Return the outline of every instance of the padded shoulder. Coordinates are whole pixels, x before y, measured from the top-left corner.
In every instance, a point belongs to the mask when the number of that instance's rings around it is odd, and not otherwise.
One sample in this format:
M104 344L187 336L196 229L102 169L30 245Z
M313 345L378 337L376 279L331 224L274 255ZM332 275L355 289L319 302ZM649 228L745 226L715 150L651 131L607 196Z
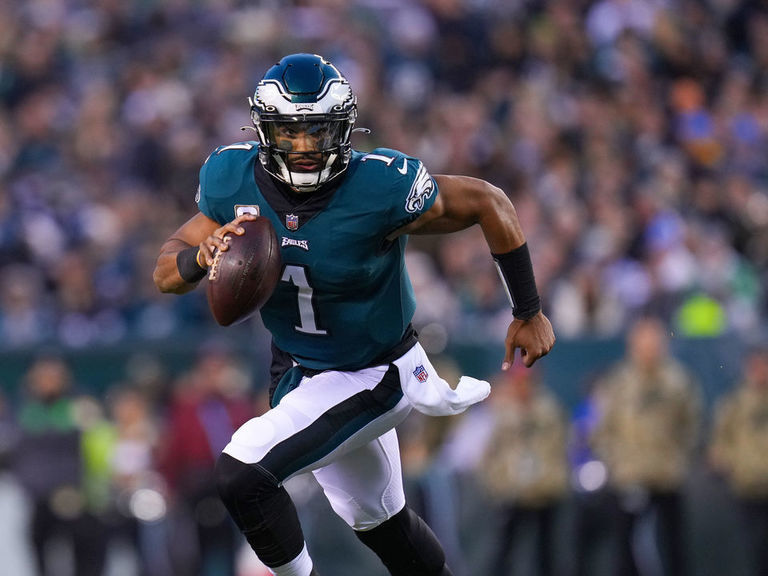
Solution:
M379 181L387 182L391 185L397 185L399 181L403 181L410 180L408 173L411 170L411 176L416 172L412 172L414 166L421 163L418 159L410 157L399 151L386 148L377 148L370 152L366 153L356 152L354 157L359 163L358 169L362 171L370 178L375 178Z
M372 196L387 213L387 233L409 223L431 208L438 194L437 184L419 159L388 148L378 148L366 154L358 153L356 159L358 163L355 178L368 183L364 194Z
M217 207L221 204L232 204L226 200L232 199L238 195L246 183L253 181L253 167L258 155L258 144L254 141L246 141L218 147L209 156L201 167L199 177L199 192L197 201L200 211L218 221L222 219L216 217L218 212Z
M356 159L359 163L356 176L375 183L365 192L381 195L376 199L388 207L394 225L402 225L416 218L433 204L437 194L437 185L421 161L396 150L385 148L378 148L368 153L358 153Z

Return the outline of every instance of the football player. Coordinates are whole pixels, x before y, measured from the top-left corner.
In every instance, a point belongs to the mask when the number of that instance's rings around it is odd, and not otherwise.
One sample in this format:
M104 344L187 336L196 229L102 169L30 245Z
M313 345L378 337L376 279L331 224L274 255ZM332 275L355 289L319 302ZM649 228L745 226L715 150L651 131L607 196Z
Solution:
M487 383L464 377L454 389L435 372L410 323L416 304L404 261L407 235L445 233L480 225L515 312L505 340L504 370L510 367L517 348L526 367L549 352L555 340L551 324L542 311L525 238L513 206L504 192L485 181L462 176L431 175L420 160L384 147L365 153L353 150L350 141L357 114L356 97L340 71L319 55L294 53L267 70L249 103L257 139L218 147L202 165L197 200L199 212L177 230L161 248L153 278L162 292L183 293L193 289L206 273L217 250L228 250L224 235L244 233L239 223L258 217L270 218L280 240L283 267L277 288L260 312L273 341L271 409L238 429L216 464L220 496L258 557L278 576L307 576L315 573L292 500L282 485L290 477L311 470L336 513L350 525L360 540L376 553L393 576L450 576L442 547L426 524L405 503L395 426L415 407L428 414L454 414L488 395Z

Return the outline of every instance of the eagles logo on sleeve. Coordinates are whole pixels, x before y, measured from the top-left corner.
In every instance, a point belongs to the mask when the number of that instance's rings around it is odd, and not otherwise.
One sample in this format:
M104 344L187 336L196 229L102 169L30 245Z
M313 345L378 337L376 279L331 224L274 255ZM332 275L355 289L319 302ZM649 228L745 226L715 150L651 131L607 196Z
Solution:
M408 196L406 200L405 208L407 212L414 213L423 210L426 200L430 198L434 191L434 181L426 169L420 161L416 177L412 185Z

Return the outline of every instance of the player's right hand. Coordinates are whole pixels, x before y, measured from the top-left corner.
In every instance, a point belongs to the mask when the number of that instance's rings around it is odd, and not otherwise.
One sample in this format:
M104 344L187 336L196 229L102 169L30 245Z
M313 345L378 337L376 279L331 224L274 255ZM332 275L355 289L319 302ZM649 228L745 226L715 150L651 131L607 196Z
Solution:
M239 216L233 220L215 230L215 231L199 244L199 251L198 258L200 263L204 262L209 268L213 263L215 250L226 251L229 247L224 237L228 234L242 235L246 231L238 225L242 222L256 220L258 216L248 213Z

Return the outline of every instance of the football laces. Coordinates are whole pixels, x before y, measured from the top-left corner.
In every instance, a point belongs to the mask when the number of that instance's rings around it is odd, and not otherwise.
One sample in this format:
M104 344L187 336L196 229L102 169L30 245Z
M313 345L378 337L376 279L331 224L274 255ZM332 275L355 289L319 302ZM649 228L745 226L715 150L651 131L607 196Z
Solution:
M213 262L209 269L208 278L209 281L215 281L217 277L219 268L220 261L222 256L222 251L216 248L214 256ZM223 240L228 244L231 240L231 236L224 236Z

